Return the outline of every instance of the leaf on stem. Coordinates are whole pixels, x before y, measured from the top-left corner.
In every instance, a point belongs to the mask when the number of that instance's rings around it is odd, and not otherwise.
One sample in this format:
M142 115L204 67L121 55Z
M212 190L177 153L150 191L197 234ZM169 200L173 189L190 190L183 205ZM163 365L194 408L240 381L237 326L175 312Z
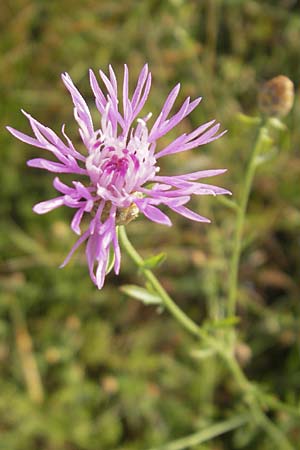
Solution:
M121 292L122 292L128 296L137 300L138 300L147 305L157 305L162 303L161 298L155 294L150 292L146 289L136 285L124 285L120 287Z
M236 202L232 200L227 197L223 196L217 196L218 201L223 205L235 211L237 211L239 208L238 204Z
M213 349L209 348L206 348L202 349L192 349L190 353L193 358L201 360L206 359L214 355L217 352Z
M151 270L159 266L164 262L166 258L166 254L164 253L159 253L159 254L152 256L144 260L144 261L141 267L145 268L143 269L147 269Z
M240 322L240 318L236 316L232 316L226 318L215 321L206 321L204 327L209 330L214 329L226 328L234 326Z
M279 118L273 117L268 120L268 124L273 128L280 131L285 131L289 129L287 127Z
M238 113L236 116L237 120L243 124L243 125L252 126L256 126L261 122L261 118L259 117L253 117L242 113Z

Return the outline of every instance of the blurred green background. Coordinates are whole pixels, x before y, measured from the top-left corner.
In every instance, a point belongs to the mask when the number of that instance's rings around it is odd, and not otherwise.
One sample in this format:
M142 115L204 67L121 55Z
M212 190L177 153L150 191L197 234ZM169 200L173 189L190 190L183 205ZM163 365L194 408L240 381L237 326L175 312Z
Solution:
M89 279L83 248L64 270L57 269L76 238L69 228L70 212L64 207L42 217L32 213L33 203L55 196L51 174L26 167L26 160L43 153L14 139L3 129L6 124L30 133L22 108L59 133L62 123L67 123L67 133L77 142L77 127L73 119L71 101L60 79L60 73L68 71L90 105L93 98L88 83L87 68L106 70L110 62L121 77L124 62L128 63L132 86L143 64L148 61L154 80L146 110L158 115L163 100L176 82L182 82L181 98L203 96L201 106L178 128L177 133L188 130L202 122L215 118L229 131L222 139L192 152L164 159L163 171L170 174L210 168L229 168L228 173L212 181L231 190L236 198L243 180L245 165L255 137L255 126L244 125L238 113L257 115L256 93L262 82L279 74L290 76L298 90L300 51L300 6L297 0L258 1L250 0L121 0L3 0L1 4L0 77L1 164L0 359L0 450L145 450L192 433L242 410L242 398L219 358L196 359L197 345L166 313L125 297L118 288L125 283L142 283L142 278L124 254L120 276L109 275L103 290L99 292ZM248 376L287 403L299 407L300 385L299 341L300 337L300 243L299 234L300 220L299 99L297 95L294 109L285 121L289 129L288 137L276 141L280 143L276 156L260 168L255 181L246 227L246 242L240 271L238 359ZM192 200L193 208L212 219L211 226L192 223L174 214L172 230L140 218L128 226L129 235L144 257L163 250L169 256L158 272L163 284L179 305L198 323L211 316L224 299L234 216L217 198L199 198ZM234 449L274 449L260 428L246 426L195 448L215 450ZM283 411L270 416L287 435L296 448L300 448L300 422ZM174 131L164 141L177 137Z

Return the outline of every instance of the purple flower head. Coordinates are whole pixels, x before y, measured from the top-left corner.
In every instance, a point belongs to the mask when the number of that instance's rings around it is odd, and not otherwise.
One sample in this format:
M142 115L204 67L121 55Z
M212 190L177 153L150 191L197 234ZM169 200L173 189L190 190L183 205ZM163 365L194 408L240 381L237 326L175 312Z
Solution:
M210 142L222 136L224 132L218 134L220 125L213 120L200 126L190 133L184 133L161 150L156 152L157 141L171 130L193 111L200 102L201 98L192 101L188 97L176 113L170 117L170 112L179 93L180 85L175 86L168 96L159 115L152 126L148 128L147 123L152 114L139 119L139 114L144 106L150 90L151 75L146 64L141 71L133 94L130 98L128 90L128 69L125 64L120 108L117 81L113 69L109 66L109 78L100 70L100 76L107 91L101 89L94 73L90 70L90 82L101 121L94 127L89 108L68 74L63 74L62 79L72 98L74 106L74 115L79 127L79 133L86 150L84 155L77 150L62 126L63 141L52 131L24 112L30 123L35 137L31 137L8 126L8 130L18 139L31 145L50 151L57 161L39 158L27 161L30 167L40 168L60 174L67 173L77 174L86 176L86 184L75 180L70 187L56 177L53 184L59 193L58 197L36 204L33 209L37 214L43 214L63 205L73 208L75 212L71 224L72 230L80 236L62 265L66 265L77 248L86 241L86 255L91 279L100 289L103 285L111 250L114 254L114 271L118 275L121 259L116 226L127 224L141 212L151 221L170 226L171 222L168 216L157 207L162 204L185 217L200 222L209 222L209 220L188 209L185 205L190 199L191 195L228 194L227 190L215 186L197 182L197 180L220 174L226 170L208 170L173 176L159 176L159 158L192 149ZM80 226L84 214L89 215L89 224L82 234Z

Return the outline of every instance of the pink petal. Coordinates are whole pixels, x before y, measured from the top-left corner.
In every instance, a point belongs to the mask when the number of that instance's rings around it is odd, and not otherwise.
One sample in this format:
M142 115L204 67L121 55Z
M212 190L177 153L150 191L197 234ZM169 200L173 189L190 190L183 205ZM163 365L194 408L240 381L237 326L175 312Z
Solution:
M132 107L134 110L137 106L142 93L143 87L146 81L148 74L148 66L146 63L141 71L138 79L136 88L133 95L131 103L132 103Z
M202 171L194 172L187 174L172 176L154 176L153 180L165 183L169 183L173 179L175 178L188 181L192 181L197 180L202 178L206 178L219 175L227 171L227 169L218 169L214 170L204 170Z
M30 145L32 145L39 148L45 148L45 145L40 143L37 139L31 137L11 127L7 126L6 129L15 137L21 141Z
M117 82L116 78L115 73L111 65L109 65L110 81L115 93L117 94L118 89L117 88Z
M118 237L116 232L114 232L113 242L113 246L115 255L114 268L115 274L118 275L120 270L121 258L120 245L119 247Z
M205 194L212 195L222 195L226 194L227 195L231 195L231 192L223 188L216 186L207 184L199 183L195 183L195 191L194 193L198 195L207 195Z
M166 119L174 104L180 90L180 83L178 83L171 91L168 96L162 109L161 122L165 120Z
M151 130L149 134L149 142L151 142L158 139L164 135L177 125L185 116L185 114L189 106L190 102L190 97L188 97L184 102L178 112L170 119L159 125L156 131Z
M67 256L64 261L60 266L60 268L62 268L66 266L70 260L72 256L79 246L89 237L90 233L90 229L88 229L77 241L73 246L71 250Z
M51 172L62 173L73 173L75 172L80 173L78 170L78 172L73 169L66 166L60 163L58 163L41 158L37 158L27 161L27 165L30 167L38 168L47 170Z
M47 145L47 147L50 151L52 146L54 146L56 150L64 154L69 154L69 149L57 135L54 131L39 122L35 119L29 114L22 110L22 113L26 116L29 121L32 128L38 140L43 144Z
M81 235L81 232L80 225L84 212L84 208L80 208L74 215L71 224L71 228L77 235Z
M75 86L69 74L65 73L61 75L63 82L70 93L75 107L75 112L78 113L74 115L81 128L83 124L86 128L87 133L91 138L94 134L94 130L92 120L89 109L84 99L78 90Z
M198 214L183 206L171 206L170 204L170 208L179 214L189 219L200 222L204 222L209 223L211 222L208 218L201 216Z
M102 79L106 87L112 101L115 106L117 105L117 91L116 86L113 86L113 85L109 79L101 69L99 72Z
M55 189L64 194L69 195L70 195L75 191L74 188L68 186L62 182L59 178L60 177L55 177L53 181L53 185L55 188Z
M37 204L33 207L33 211L38 214L43 214L47 213L52 210L60 206L64 205L64 197L59 197L44 201Z
M90 275L94 283L96 284L96 278L94 274L94 268L95 262L100 252L102 243L102 237L97 233L93 233L95 234L91 234L88 240L86 247L86 254L89 270Z
M209 128L215 123L215 120L212 120L208 122L203 124L198 127L193 131L187 135L187 142L189 142L199 136Z
M126 119L131 112L131 110L130 112L131 106L128 95L128 68L126 64L124 66L123 91L123 106L124 118Z
M96 101L97 107L101 114L105 111L105 107L107 103L107 101L101 89L100 88L95 75L91 69L90 69L89 73L90 77L90 84L94 94Z
M167 226L171 226L173 224L172 223L168 216L161 211L157 208L153 206L149 205L148 205L143 209L142 210L143 214L148 218L153 221Z
M99 261L98 266L96 272L96 284L99 290L103 287L105 279L107 263L109 255L107 250L106 249L105 254L102 255L102 259Z
M151 87L151 81L152 77L150 72L148 75L142 96L139 100L136 106L133 110L133 115L136 117L140 112L144 106L145 103L148 97Z

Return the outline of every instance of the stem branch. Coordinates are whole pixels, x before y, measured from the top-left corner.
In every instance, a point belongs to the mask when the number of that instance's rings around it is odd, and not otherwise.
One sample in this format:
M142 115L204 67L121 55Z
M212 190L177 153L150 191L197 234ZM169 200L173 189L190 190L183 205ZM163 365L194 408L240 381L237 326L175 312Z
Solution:
M232 430L233 430L247 423L251 419L251 415L246 414L244 415L240 415L219 423L209 426L205 429L180 439L173 441L161 446L150 449L151 450L183 450L190 447L201 444Z
M277 448L281 450L292 450L293 448L281 430L275 426L265 414L260 405L260 390L248 380L235 358L234 353L215 337L207 333L207 331L200 327L191 319L177 306L152 272L144 266L144 262L142 258L132 245L127 236L124 226L121 226L119 235L121 243L128 255L143 272L144 276L148 280L166 308L177 321L181 324L183 328L194 336L206 343L208 347L216 352L223 360L232 374L241 391L245 397L245 401L253 415L255 412L255 417L259 419L258 425L261 426L273 441ZM175 444L170 443L160 449L163 450L177 450L185 447L171 446ZM267 401L268 397L264 396L264 401L271 407L271 403Z
M237 218L234 239L232 256L230 265L229 280L228 307L228 317L231 317L235 315L238 285L238 273L241 254L243 233L248 203L252 184L255 172L257 166L256 161L262 147L265 138L266 130L262 124L260 124L256 140L247 167L245 177L245 182L242 190L239 207L237 210Z

